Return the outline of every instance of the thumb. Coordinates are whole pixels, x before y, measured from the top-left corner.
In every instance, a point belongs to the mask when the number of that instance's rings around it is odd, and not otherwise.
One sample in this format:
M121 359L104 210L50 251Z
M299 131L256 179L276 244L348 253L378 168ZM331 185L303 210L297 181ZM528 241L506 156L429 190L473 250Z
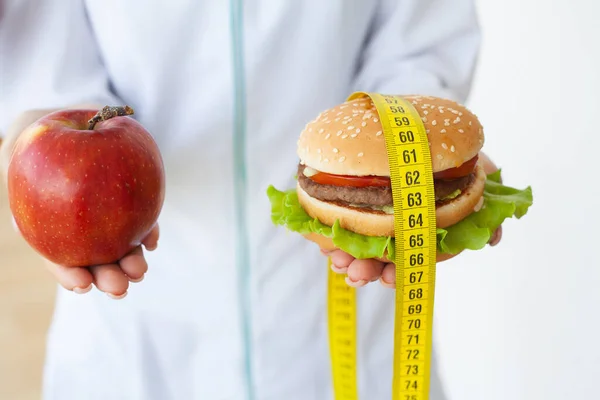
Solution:
M15 216L11 216L13 228L14 228L15 232L21 236L22 236L19 228L14 217Z
M156 249L158 245L159 235L159 227L158 222L152 229L149 234L145 237L142 243L146 249L146 250L151 251L155 250Z

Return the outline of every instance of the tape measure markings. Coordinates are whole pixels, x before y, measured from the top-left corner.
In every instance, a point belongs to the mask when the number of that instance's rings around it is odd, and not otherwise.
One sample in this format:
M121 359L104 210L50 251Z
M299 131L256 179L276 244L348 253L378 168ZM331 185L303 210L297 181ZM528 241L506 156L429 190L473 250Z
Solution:
M379 114L383 130L390 167L394 213L396 281L396 298L394 344L393 400L429 400L429 388L436 261L436 220L432 165L427 134L418 113L411 103L402 97L358 92L348 99L369 96L373 102ZM329 271L329 314L332 367L336 400L354 400L358 398L356 388L356 320L355 289L346 285L342 276ZM349 324L341 324L341 315L348 320Z

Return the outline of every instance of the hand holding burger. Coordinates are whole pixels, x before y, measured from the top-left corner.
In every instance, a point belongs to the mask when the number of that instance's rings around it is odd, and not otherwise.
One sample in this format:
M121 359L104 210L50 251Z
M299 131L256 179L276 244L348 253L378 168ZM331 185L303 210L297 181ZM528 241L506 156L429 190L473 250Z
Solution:
M389 288L395 288L396 277L395 264L391 262L386 262L375 259L356 259L351 255L341 250L335 250L321 249L322 253L330 258L332 263L331 268L335 273L347 275L346 280L347 284L354 287L360 287L372 282L379 280L382 285ZM479 159L487 175L498 171L497 166L482 152L479 153ZM491 246L495 246L500 242L502 235L502 226L499 226L494 232L488 243ZM454 256L450 255L446 260ZM445 260L437 260L439 262Z
M298 180L296 189L282 192L270 186L268 193L272 207L272 219L275 224L283 225L317 243L323 251L329 254L340 273L349 273L349 283L358 286L381 277L391 285L394 280L394 219L389 166L384 137L377 110L370 99L362 98L346 102L323 112L301 132L298 142ZM531 189L517 190L501 184L498 170L481 151L484 143L483 128L475 115L461 105L449 100L426 96L404 96L412 103L422 119L428 137L434 176L437 237L437 261L446 260L467 249L479 250L487 244L505 219L524 215L532 202ZM418 173L405 179L424 179Z

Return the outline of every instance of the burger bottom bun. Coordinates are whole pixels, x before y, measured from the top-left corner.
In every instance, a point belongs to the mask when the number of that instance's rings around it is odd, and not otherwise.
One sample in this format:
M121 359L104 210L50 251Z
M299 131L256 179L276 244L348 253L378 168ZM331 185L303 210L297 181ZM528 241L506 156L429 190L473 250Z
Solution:
M307 239L315 243L323 250L328 251L338 250L338 248L333 244L333 240L324 236L313 233L302 235ZM440 262L445 261L452 258L458 254L437 253L436 258L436 262ZM376 258L377 260L388 263L389 262L395 262L392 260L390 260L385 256L381 258Z
M368 236L389 236L394 237L394 216L389 214L345 206L338 203L319 200L308 195L298 184L296 189L298 196L299 203L310 216L317 219L322 223L331 226L338 220L341 227L353 232ZM485 185L486 175L482 166L479 162L474 169L474 178L470 185L456 198L436 208L436 227L445 228L455 224L474 212L481 203Z

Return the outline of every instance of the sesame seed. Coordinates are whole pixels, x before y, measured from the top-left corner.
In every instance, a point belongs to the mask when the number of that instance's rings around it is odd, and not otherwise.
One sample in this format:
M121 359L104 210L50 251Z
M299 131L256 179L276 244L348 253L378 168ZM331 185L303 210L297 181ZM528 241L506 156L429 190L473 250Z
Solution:
M443 149L448 149L448 147L446 143L442 143L441 145Z
M325 139L329 139L331 135L330 134L329 132L325 137Z
M358 106L358 104L356 103L354 103L353 106Z
M349 136L352 138L354 138L358 136L356 135L358 134L354 133Z
M349 123L348 122L347 120L343 120L345 121L341 121L343 122L341 123L345 125Z
M339 158L338 162L340 162L340 163L344 161L346 158L347 157L343 156Z
M437 124L437 121L435 120L433 120L431 124L434 126L438 125Z
M319 132L321 135L324 131L324 129L320 129Z
M451 112L454 114L459 114L459 112L457 110L451 109Z
M455 152L455 148L453 144L450 148L451 152Z
M336 117L334 121L337 122L341 119L338 117L337 119Z
M361 157L365 154L363 152L359 152L357 155L359 157Z
M340 111L340 112L337 113L336 116L342 115L344 113Z
M378 122L378 118L374 118L374 122Z
M333 148L333 152L336 153L340 152L339 151L337 148Z
M430 130L428 129L426 129L426 133L429 134L430 132Z
M340 136L341 135L343 131L341 130L340 130L335 134L338 136Z
M341 136L341 139L344 139L348 137L348 136L349 135L345 134Z
M344 109L348 107L347 105L344 105L340 106L340 109Z
M444 113L444 110L440 108L439 110L438 108L439 113L442 114Z
M444 119L445 124L446 123L449 123L450 119Z
M446 133L446 129L443 129L439 132L442 133Z
M348 128L346 129L351 130L355 129L355 127L353 126L348 126Z
M414 105L418 104L417 103L417 102L413 100L412 103Z
M367 123L363 121L361 125L363 127L364 127L368 124Z
M437 156L436 157L441 160L442 158L443 160L443 156L441 154L437 154Z
M332 123L330 122L332 121L328 120L324 122L327 124Z
M376 134L376 136L378 136L382 135L382 131L378 131Z
M425 110L423 112L424 115L428 115L429 111Z
M463 129L459 129L458 132L460 133L464 133L464 130Z
M422 121L425 122L427 122L427 118L426 117L422 117Z
M353 118L350 116L345 116L344 118L345 120Z
M430 104L425 104L421 107L426 108L430 107Z
M472 124L472 121L469 121L469 126L473 125Z
M355 132L358 133L360 133L361 129L360 131L360 128L357 128Z
M460 122L460 117L458 117L452 122L455 123L455 124L459 122Z
M461 112L459 112L458 115L461 116L464 114Z

